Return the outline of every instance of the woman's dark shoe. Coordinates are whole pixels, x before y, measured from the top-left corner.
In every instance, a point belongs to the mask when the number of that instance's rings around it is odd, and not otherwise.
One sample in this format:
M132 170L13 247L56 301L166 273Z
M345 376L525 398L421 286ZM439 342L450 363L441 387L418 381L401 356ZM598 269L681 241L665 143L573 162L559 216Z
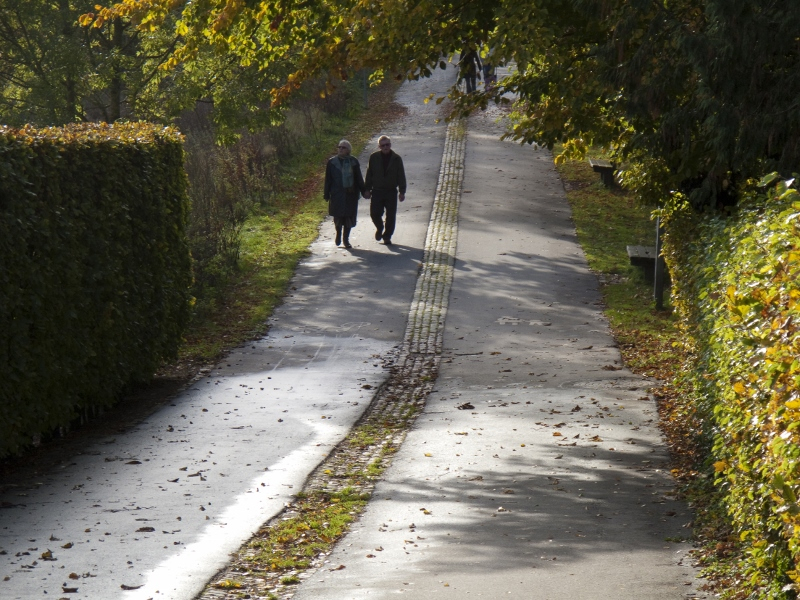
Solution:
M348 249L352 248L352 246L349 241L350 240L345 239L344 242L344 247Z
M336 232L336 236L335 241L336 246L338 246L341 244L342 240L342 234L341 230L337 230Z

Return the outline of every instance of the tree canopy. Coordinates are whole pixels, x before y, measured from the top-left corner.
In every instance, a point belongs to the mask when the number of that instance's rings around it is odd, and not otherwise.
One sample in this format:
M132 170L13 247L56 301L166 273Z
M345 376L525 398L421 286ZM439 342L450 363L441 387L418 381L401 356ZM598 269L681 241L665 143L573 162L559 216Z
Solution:
M175 72L196 70L206 56L224 57L239 68L254 68L271 87L257 90L275 105L285 100L304 80L324 74L343 80L363 68L371 69L375 80L387 75L399 78L425 77L470 43L480 43L492 62L516 65L516 72L493 90L468 97L452 94L464 112L513 91L519 97L512 137L552 147L560 142L566 155L579 155L591 144L608 147L622 167L621 179L647 197L661 199L675 192L683 192L699 207L734 201L747 182L772 169L789 175L800 167L800 4L766 0L380 0L124 0L81 17L82 24L102 27L116 20L130 21L142 32L168 31L176 46L165 66Z

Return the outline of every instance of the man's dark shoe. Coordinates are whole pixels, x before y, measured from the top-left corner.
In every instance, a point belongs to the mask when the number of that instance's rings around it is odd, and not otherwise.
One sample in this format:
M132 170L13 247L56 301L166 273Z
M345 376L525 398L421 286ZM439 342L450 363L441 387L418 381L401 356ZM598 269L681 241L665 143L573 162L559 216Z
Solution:
M391 245L392 243L391 237L387 235L383 235L383 240L386 245Z
M381 227L380 229L376 229L375 238L376 241L380 241L382 238L383 230Z
M352 246L349 240L344 240L344 247L348 249L352 248Z
M342 236L341 231L337 231L336 234L335 242L336 246L339 246L341 243L342 241L341 234Z

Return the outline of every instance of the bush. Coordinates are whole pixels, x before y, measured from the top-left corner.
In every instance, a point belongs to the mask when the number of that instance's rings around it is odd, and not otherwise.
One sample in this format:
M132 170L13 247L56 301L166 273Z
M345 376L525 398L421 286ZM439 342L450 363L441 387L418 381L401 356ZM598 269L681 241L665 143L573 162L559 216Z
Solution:
M767 192L744 203L732 217L709 216L700 220L685 204L670 211L665 254L674 277L673 298L682 315L697 361L693 379L701 395L701 407L713 444L712 461L731 519L746 549L745 570L748 575L746 586L757 598L795 598L800 577L797 570L800 559L800 335L800 194L781 181ZM779 181L776 174L762 181L765 186Z
M17 451L40 435L68 425L81 410L111 405L126 385L149 378L163 358L175 355L189 314L190 258L184 233L188 205L181 138L174 130L140 124L102 125L89 124L39 130L0 128L0 285L0 456Z
M196 130L187 137L186 169L190 183L191 210L189 215L188 234L193 262L195 281L194 293L201 297L210 289L224 283L238 265L241 241L241 232L254 204L267 204L277 189L275 157L264 135L248 135L230 146L217 146L209 130Z

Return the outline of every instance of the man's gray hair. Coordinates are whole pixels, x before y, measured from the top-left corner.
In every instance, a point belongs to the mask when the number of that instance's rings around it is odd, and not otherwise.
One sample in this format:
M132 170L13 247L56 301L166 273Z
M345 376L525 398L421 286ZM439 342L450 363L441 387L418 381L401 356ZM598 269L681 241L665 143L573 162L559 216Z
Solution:
M382 135L378 140L378 144L380 145L382 141L387 141L391 143L391 138L387 135Z
M338 145L341 146L346 146L349 152L352 152L352 147L351 143L347 140L343 139L339 141Z

